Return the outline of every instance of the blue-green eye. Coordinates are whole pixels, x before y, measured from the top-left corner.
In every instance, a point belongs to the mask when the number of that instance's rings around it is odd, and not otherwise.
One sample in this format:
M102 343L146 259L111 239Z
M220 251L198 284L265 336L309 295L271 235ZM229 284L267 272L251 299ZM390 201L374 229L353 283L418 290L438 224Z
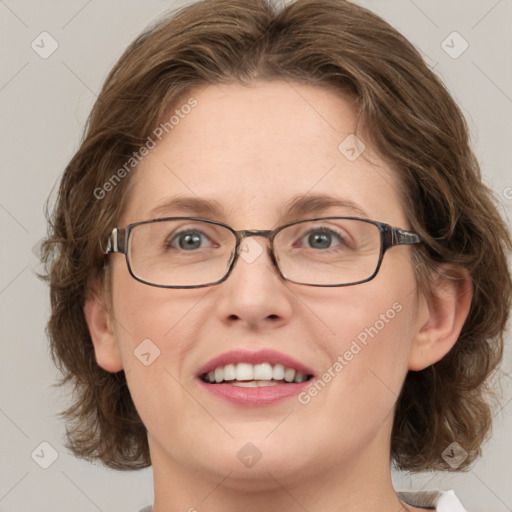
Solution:
M208 247L208 241L210 240L202 231L195 229L184 229L180 231L171 233L165 240L165 245L166 249L173 249L189 251Z

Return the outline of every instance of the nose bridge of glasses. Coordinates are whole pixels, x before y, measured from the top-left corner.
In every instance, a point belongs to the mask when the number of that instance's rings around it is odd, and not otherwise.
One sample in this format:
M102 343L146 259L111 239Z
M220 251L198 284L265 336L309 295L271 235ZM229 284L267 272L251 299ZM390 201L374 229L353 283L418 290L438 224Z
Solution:
M269 239L273 231L269 230L242 230L236 232L238 237L239 237L240 241L247 237L252 237L256 236L263 237Z
M236 237L237 235L239 250L245 238L256 237L261 237L265 238L270 241L273 234L273 230L243 230L239 231L236 231ZM272 248L272 243L270 243L269 251L271 254Z
M255 243L256 247L247 244L242 248L242 244L245 238L258 237L263 237L270 241L268 248L268 255L275 266L277 262L273 254L272 243L272 236L275 231L269 230L242 230L240 231L236 231L238 249L237 253L248 263L251 263L257 259L264 251L263 247L257 242Z

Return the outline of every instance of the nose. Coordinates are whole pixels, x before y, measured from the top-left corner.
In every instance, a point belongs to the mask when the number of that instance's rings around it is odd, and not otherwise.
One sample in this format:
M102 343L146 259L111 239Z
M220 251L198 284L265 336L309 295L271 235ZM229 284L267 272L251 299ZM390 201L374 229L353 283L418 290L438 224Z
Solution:
M274 326L281 325L289 321L292 309L291 299L293 295L275 265L269 249L269 242L262 237L248 236L242 240L234 267L226 280L218 286L219 292L219 299L217 310L220 320L225 323L231 323L236 322L246 324L252 328L263 328L268 324Z

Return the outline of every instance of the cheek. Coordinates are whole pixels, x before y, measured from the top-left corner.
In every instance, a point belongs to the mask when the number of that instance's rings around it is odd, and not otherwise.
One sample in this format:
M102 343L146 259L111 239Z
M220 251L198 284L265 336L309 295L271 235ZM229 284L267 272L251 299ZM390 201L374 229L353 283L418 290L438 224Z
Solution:
M407 370L407 357L409 340L407 336L408 312L405 305L399 312L392 308L393 302L390 307L376 308L378 314L364 315L369 320L356 327L353 322L352 336L347 337L336 349L331 351L331 365L320 378L322 384L309 387L310 391L314 389L315 396L305 396L296 418L300 418L300 424L315 426L309 430L315 432L318 453L327 452L349 459L366 450L375 439L385 447L387 445L394 416L394 410ZM381 313L387 316L388 322L379 318ZM307 439L303 443L307 448ZM398 303L395 308L400 309Z
M379 407L379 399L390 407L399 396L404 377L407 372L407 366L410 342L408 313L407 306L395 300L391 306L378 315L378 317L361 331L356 339L355 347L360 346L361 350L358 356L359 369L354 369L353 379L357 380L356 387L362 390L362 394L371 402L373 406Z
M393 409L407 373L408 357L414 333L416 309L415 294L410 293L410 281L398 286L390 281L388 288L381 285L386 282L382 279L366 287L362 285L359 290L353 289L349 294L339 295L338 299L326 307L331 321L332 330L336 333L334 341L324 344L325 350L329 355L329 359L317 386L311 388L312 396L304 396L304 403L310 403L311 421L317 415L322 415L322 408L328 403L332 411L333 424L338 428L342 425L347 426L346 434L350 437L354 432L347 427L367 429L368 436L378 428Z
M126 343L131 344L146 338L153 338L157 332L159 323L164 319L158 319L158 311L155 307L154 300L151 296L151 287L138 282L129 276L123 276L123 278L116 280L113 289L113 298L115 321L118 328L117 330L123 340L121 344L121 349L125 348Z
M193 306L202 297L198 294L193 294L178 290L165 289L147 285L137 281L130 276L123 262L114 268L112 293L114 308L114 324L121 351L129 367L133 363L132 356L140 350L151 347L151 343L155 345L155 351L168 352L170 346L179 348L179 345L168 343L172 338L177 339L184 337L178 335L191 321L195 314Z
M366 308L364 319L354 324L349 335L345 337L337 353L337 360L340 364L335 368L345 373L346 385L350 387L356 395L372 397L384 394L389 392L398 396L403 377L406 372L410 340L408 310L409 306L402 304L399 300L391 303L385 303L379 308Z
M163 430L155 437L164 438L169 429L175 432L179 432L184 419L183 414L195 417L195 421L204 420L204 411L194 404L189 395L183 391L187 376L182 371L192 346L190 339L195 337L190 330L201 323L198 317L200 308L193 308L206 292L198 290L194 295L188 291L161 289L140 283L134 279L120 266L118 273L114 275L112 292L114 308L114 324L128 386L134 403L138 412L149 431L160 428ZM182 411L180 417L172 413L177 410Z

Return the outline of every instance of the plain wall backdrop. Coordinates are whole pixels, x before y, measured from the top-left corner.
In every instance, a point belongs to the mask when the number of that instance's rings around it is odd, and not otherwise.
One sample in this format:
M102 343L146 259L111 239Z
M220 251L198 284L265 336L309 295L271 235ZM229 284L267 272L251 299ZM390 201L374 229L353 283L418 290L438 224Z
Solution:
M54 387L58 374L50 359L44 330L49 310L48 289L34 274L39 270L38 246L47 229L42 209L71 156L77 150L87 115L107 74L128 44L159 15L190 2L162 0L45 0L0 0L0 137L1 145L0 226L1 240L0 267L0 512L53 512L136 511L153 500L151 469L123 473L75 459L64 447L64 425L57 415L68 399L64 391ZM430 67L440 76L466 115L485 182L495 191L504 217L510 218L512 207L512 176L509 158L512 138L512 0L357 0L395 26L421 51ZM454 489L470 512L512 512L512 492L510 464L512 457L512 360L509 335L501 377L503 401L496 413L492 440L484 446L483 457L467 473L394 474L396 490Z

